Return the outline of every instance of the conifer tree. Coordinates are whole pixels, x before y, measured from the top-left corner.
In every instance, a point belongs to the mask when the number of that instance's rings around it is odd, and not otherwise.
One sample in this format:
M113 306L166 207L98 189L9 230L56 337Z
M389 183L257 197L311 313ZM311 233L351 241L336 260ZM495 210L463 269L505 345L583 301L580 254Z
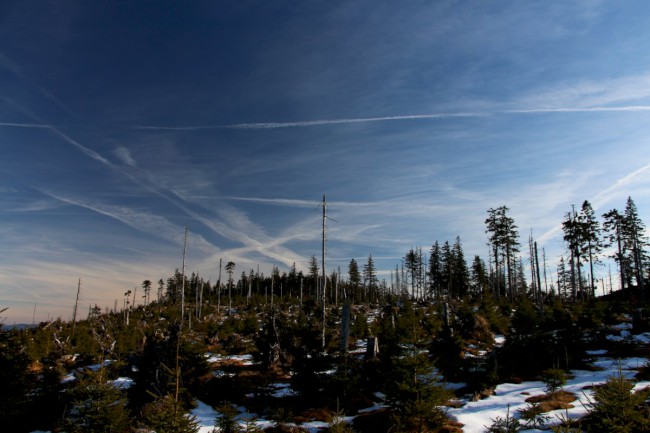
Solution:
M431 294L436 300L441 299L442 281L442 262L440 246L437 240L433 245L431 249L429 263L429 282Z
M368 292L367 299L369 302L370 294L373 294L377 287L377 281L376 268L371 254L370 254L367 262L364 266L363 273L364 283L366 286Z
M563 238L567 245L569 252L569 266L571 274L571 282L572 298L575 302L579 293L583 295L581 284L582 280L581 273L581 269L583 250L583 233L577 213L573 209L566 214L562 223L562 227L564 234Z
M649 245L645 233L645 225L638 215L638 211L634 202L631 197L628 197L622 220L622 234L624 245L628 255L628 262L634 265L630 272L635 276L636 284L639 288L643 288L644 284L643 265L648 260L644 249Z
M566 263L563 256L561 256L560 261L557 268L557 276L558 296L564 299L569 299L569 290L571 287L571 279L570 272L567 270Z
M624 377L619 367L618 373L608 379L604 385L595 387L593 399L588 406L588 415L587 420L588 432L605 432L632 433L650 431L650 411L645 403L650 396L650 388L646 387L635 391L633 383Z
M130 421L127 406L127 401L124 391L107 382L101 368L98 372L87 371L83 372L83 377L76 382L70 394L71 400L64 418L64 430L71 433L122 433L130 431Z
M585 260L588 261L590 269L590 293L593 298L595 293L594 276L594 264L598 262L598 255L602 250L602 230L591 205L586 199L582 205L579 217L581 236L585 253Z
M320 290L319 280L319 276L320 268L318 260L315 255L312 255L309 262L309 277L310 283L313 289L317 298Z
M487 292L488 288L488 275L485 263L479 255L475 255L473 260L471 269L470 280L472 291L475 296L483 296Z
M355 297L357 294L361 279L359 268L356 261L353 257L349 263L348 270L348 279L351 291Z
M617 209L613 209L603 215L604 221L603 228L608 233L604 247L610 247L615 245L617 251L613 257L618 264L619 268L620 282L620 288L623 289L627 280L626 276L629 274L629 264L624 253L622 238L623 226L623 217Z
M195 433L199 431L199 426L195 418L189 414L183 405L182 401L176 401L171 394L167 394L148 404L143 410L142 420L145 427L157 433Z
M410 249L404 258L405 264L410 276L411 282L411 295L414 299L418 297L416 289L416 281L418 278L421 266L420 257L414 249Z
M465 297L468 293L470 284L469 281L469 272L462 247L461 241L459 236L457 236L452 249L452 263L451 271L452 285L455 296L459 298Z
M514 257L519 250L519 235L513 218L508 215L509 207L502 206L495 209L491 208L488 211L488 217L485 221L486 225L486 231L489 235L489 240L494 252L495 265L497 276L497 281L499 281L500 268L503 267L507 276L507 294L512 298L514 295L513 287L514 265L515 264Z
M228 282L228 292L229 302L228 311L230 315L230 313L232 309L232 288L233 282L232 275L235 269L235 263L231 261L230 261L226 264L225 269L229 275Z
M452 277L453 257L451 247L448 241L446 241L441 248L441 277L440 281L442 289L443 296L448 300L452 295L452 284L453 280Z

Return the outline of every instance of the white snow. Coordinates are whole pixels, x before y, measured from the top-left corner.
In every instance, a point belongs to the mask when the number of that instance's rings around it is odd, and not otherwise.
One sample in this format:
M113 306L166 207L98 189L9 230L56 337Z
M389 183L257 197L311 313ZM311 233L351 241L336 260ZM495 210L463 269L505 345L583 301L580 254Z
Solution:
M248 354L238 355L216 355L207 353L206 355L208 363L228 363L237 364L245 366L250 366L255 364L252 355Z
M527 407L526 399L532 396L545 394L545 385L539 381L530 381L519 384L506 383L498 385L495 390L495 395L475 402L468 402L462 407L449 409L448 413L451 417L464 425L463 433L481 433L498 417L505 418L508 413L512 416L516 416L516 411ZM573 378L569 379L562 389L575 394L577 400L571 403L574 407L568 410L568 416L572 418L580 418L586 415L586 407L593 395L592 387L606 382L609 377L617 374L619 366L624 377L633 378L637 370L649 361L644 358L634 357L618 359L604 357L596 360L591 364L603 370L595 371L571 370ZM567 412L564 408L544 414L550 416L548 424L559 424L559 416L566 416ZM642 381L635 385L636 390L650 385L650 381ZM598 355L607 353L606 349L589 351L589 355ZM524 431L530 433L539 432L544 430L530 429Z

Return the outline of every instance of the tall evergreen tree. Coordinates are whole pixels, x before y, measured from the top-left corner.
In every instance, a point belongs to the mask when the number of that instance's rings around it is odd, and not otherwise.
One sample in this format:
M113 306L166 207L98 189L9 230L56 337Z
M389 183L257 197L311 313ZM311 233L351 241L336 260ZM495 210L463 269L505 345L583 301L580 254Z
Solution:
M494 253L495 265L498 280L500 279L498 275L500 271L500 267L503 267L507 276L507 292L510 297L514 296L513 287L513 283L514 269L516 264L515 257L516 253L519 252L519 240L518 228L514 222L514 219L508 215L509 207L502 206L495 209L491 208L488 211L488 217L485 221L486 225L486 231L489 235L489 241Z
M452 280L453 257L452 250L450 244L446 240L441 249L441 277L440 279L442 296L448 299L452 296L452 286L453 278Z
M618 264L620 277L620 288L623 289L627 280L626 276L629 274L629 264L624 253L622 237L623 216L619 212L617 209L613 209L603 215L604 221L603 227L607 234L604 247L610 247L615 245L617 251L613 257Z
M639 217L637 208L631 197L628 197L623 216L623 221L622 230L623 240L628 257L628 262L634 265L631 270L635 278L636 285L640 288L644 288L644 277L643 272L644 262L647 262L647 256L645 250L648 245L647 239L645 235L645 226L643 222Z
M488 274L485 263L479 255L475 255L472 263L470 276L470 280L472 291L475 296L483 296L487 292L488 288Z
M368 294L366 299L369 300L371 296L375 291L377 287L377 277L375 264L371 254L370 254L367 262L364 266L363 273L364 283L367 289Z
M348 270L348 279L353 298L354 297L357 296L358 291L361 281L361 277L358 265L355 259L353 257L349 263Z
M557 280L558 296L564 299L568 299L571 286L571 276L569 270L567 270L566 263L564 257L562 256L558 265L557 270Z
M581 235L582 247L585 252L585 260L588 261L590 269L590 294L593 298L595 294L594 275L594 263L598 263L598 255L602 250L602 230L591 205L586 199L582 205L579 217Z
M582 289L580 285L582 280L581 275L582 235L577 214L573 208L572 210L566 214L562 223L562 227L564 234L563 238L567 245L570 254L569 261L569 266L571 274L571 297L575 301L579 291L582 295Z
M228 289L229 303L228 312L230 313L232 309L232 290L233 282L232 275L235 269L235 263L231 261L230 261L226 264L225 269L229 276L228 285Z
M441 298L442 282L442 263L441 250L438 241L435 241L431 249L429 263L429 283L431 295L438 300Z
M414 298L418 298L418 294L416 288L416 282L419 278L420 270L422 265L420 256L418 254L414 249L410 249L404 258L405 264L411 279L411 296Z
M461 241L459 236L457 236L452 248L452 266L451 271L452 285L455 297L462 298L468 294L470 284L469 277L469 272L462 247Z
M317 297L320 289L319 280L320 272L320 268L318 260L315 255L312 255L309 262L309 273L308 278L311 285Z

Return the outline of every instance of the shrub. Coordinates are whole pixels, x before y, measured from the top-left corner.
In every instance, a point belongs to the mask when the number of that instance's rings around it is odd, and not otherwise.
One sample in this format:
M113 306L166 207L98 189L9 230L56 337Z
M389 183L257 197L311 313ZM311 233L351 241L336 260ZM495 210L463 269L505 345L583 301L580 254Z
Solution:
M561 389L566 382L566 374L563 369L552 368L542 371L541 377L541 381L546 385L546 392L552 394Z
M618 373L607 380L605 384L594 389L593 400L588 403L587 432L603 432L630 433L646 431L650 431L650 413L646 401L650 396L650 387L634 391L634 384L624 377L619 366Z

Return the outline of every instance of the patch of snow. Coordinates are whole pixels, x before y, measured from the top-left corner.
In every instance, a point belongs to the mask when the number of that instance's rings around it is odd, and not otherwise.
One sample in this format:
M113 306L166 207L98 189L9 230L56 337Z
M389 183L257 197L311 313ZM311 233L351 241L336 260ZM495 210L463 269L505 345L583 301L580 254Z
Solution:
M196 400L197 407L191 411L192 416L194 416L200 427L199 429L199 433L210 433L215 426L215 421L217 417L218 412L208 405L198 400Z
M68 383L76 380L76 378L73 373L68 373L61 379L61 383Z
M131 378L125 377L119 377L115 380L111 381L114 387L118 388L119 389L128 389L132 386L133 386L135 382Z
M618 368L619 364L625 375L626 371L624 370L636 370L644 366L647 362L646 358L633 357L629 358L618 359L608 358L602 358L593 362L592 365L601 368L610 370L615 372ZM630 374L633 376L633 373Z
M206 354L208 364L209 363L216 363L227 362L240 364L244 366L251 366L255 364L252 355L248 354L238 355L220 355Z
M374 405L367 408L360 409L357 411L359 414L368 413L374 412L387 407L386 405L379 403L375 403Z
M317 433L321 431L323 430L321 429L329 428L330 424L325 422L319 421L310 421L312 422L308 422L300 424L300 426L306 429L311 433Z
M545 394L545 385L537 380L518 384L501 384L496 387L495 395L475 402L468 402L462 407L449 409L448 414L453 418L464 425L463 433L481 433L498 417L505 418L509 406L510 415L515 416L517 411L527 406L525 399L531 396ZM593 396L592 387L606 382L608 378L616 374L619 364L619 360L604 358L593 363L607 370L591 371L575 370L571 371L573 378L569 379L563 388L566 391L574 393L578 400L571 403L574 407L567 410L570 418L581 418L586 415L588 402ZM646 360L642 358L628 358L620 360L620 365L624 376L630 378L634 376L634 371L630 370L643 364ZM559 423L558 416L565 416L566 412L563 408L547 413L550 425ZM650 380L636 384L637 389L650 384ZM530 433L544 431L542 430L531 429L523 431Z
M271 394L272 397L277 398L281 398L286 397L293 396L297 395L295 391L290 387L292 386L288 383L275 383L268 386L276 390L276 391Z
M650 332L646 332L641 334L640 334L633 337L637 342L646 344L650 344Z
M113 361L111 360L105 360L100 364L98 364L90 365L86 367L85 368L89 369L94 372L96 372L100 369L104 367L106 367L113 363Z
M620 324L613 325L611 328L615 330L627 330L632 329L632 324L630 323L618 323Z
M445 382L447 383L443 383L444 388L448 390L453 391L466 387L467 385L466 383L460 382L454 383L456 382Z

